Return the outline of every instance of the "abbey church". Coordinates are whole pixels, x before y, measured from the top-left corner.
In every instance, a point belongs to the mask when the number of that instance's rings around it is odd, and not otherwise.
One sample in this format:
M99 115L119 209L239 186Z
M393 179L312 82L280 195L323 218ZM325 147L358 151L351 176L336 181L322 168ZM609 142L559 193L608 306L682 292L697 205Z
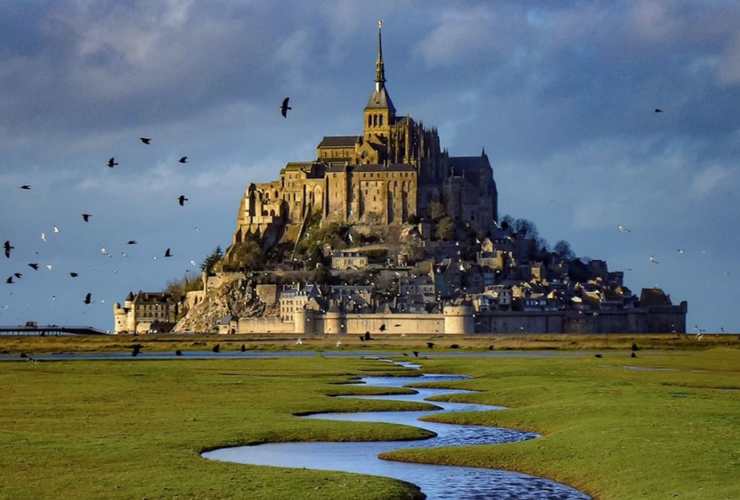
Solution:
M279 179L268 183L250 184L242 198L232 244L238 244L249 235L296 238L301 226L314 214L320 214L322 221L375 226L401 225L426 216L432 202L443 203L448 215L481 231L486 231L497 218L497 190L491 165L484 150L477 156L450 156L446 149L441 148L437 130L425 126L409 116L399 116L387 88L382 48L382 23L379 22L374 87L362 114L362 135L325 136L316 147L316 159L302 162L290 162L281 170Z

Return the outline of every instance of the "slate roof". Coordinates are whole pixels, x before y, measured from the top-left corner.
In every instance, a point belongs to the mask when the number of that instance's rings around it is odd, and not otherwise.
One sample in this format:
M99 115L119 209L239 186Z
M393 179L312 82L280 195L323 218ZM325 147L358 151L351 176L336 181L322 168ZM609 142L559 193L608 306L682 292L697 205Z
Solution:
M319 143L318 147L325 147L329 148L334 147L341 148L352 147L361 140L361 136L324 136L320 143Z
M365 109L380 109L389 108L394 115L396 111L389 94L383 86L379 91L373 91L368 101L368 103Z
M360 165L339 166L333 165L327 167L326 172L343 172L347 169L357 172L395 172L399 171L404 172L415 172L416 168L412 165L402 164L392 164L388 165L372 164L358 164Z

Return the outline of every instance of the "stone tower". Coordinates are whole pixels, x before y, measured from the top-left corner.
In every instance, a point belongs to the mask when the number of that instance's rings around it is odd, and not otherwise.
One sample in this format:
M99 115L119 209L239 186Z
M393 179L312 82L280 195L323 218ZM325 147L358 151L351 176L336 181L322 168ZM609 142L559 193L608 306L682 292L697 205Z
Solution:
M385 77L382 47L382 21L378 20L378 37L377 56L375 68L375 86L373 91L364 110L363 139L368 142L377 142L386 146L391 128L395 120L396 111L390 96L385 86Z

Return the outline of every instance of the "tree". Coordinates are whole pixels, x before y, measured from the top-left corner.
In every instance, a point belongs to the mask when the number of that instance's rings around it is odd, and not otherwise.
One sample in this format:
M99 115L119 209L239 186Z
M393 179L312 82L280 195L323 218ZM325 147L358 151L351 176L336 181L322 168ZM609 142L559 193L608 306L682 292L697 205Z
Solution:
M201 270L209 274L211 273L214 267L223 257L223 252L220 246L217 246L215 250L208 256L204 260L201 265Z
M520 237L530 239L536 239L538 236L538 232L535 224L527 219L520 218L515 220L513 224L513 229Z
M553 251L561 258L567 260L571 260L575 258L575 254L572 249L569 243L564 240L560 240L554 245Z
M440 220L447 215L445 206L441 202L435 201L430 203L429 208L429 215L432 220L436 222Z
M236 245L230 252L229 257L224 263L223 267L224 271L235 271L256 270L261 268L263 261L263 254L262 249L259 243L253 239L247 239Z
M435 234L437 239L446 240L453 240L455 237L455 224L453 219L449 216L445 216L437 222Z

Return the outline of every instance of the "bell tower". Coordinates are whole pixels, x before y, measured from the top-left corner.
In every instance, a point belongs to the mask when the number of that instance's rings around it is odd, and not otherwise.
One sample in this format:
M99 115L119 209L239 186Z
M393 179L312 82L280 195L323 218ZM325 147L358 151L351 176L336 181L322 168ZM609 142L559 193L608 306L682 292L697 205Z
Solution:
M364 110L363 116L364 118L363 137L366 142L388 145L388 143L391 126L395 119L395 108L388 92L385 86L386 81L385 77L382 47L382 20L378 20L378 38L377 57L375 67L375 86L373 91Z

